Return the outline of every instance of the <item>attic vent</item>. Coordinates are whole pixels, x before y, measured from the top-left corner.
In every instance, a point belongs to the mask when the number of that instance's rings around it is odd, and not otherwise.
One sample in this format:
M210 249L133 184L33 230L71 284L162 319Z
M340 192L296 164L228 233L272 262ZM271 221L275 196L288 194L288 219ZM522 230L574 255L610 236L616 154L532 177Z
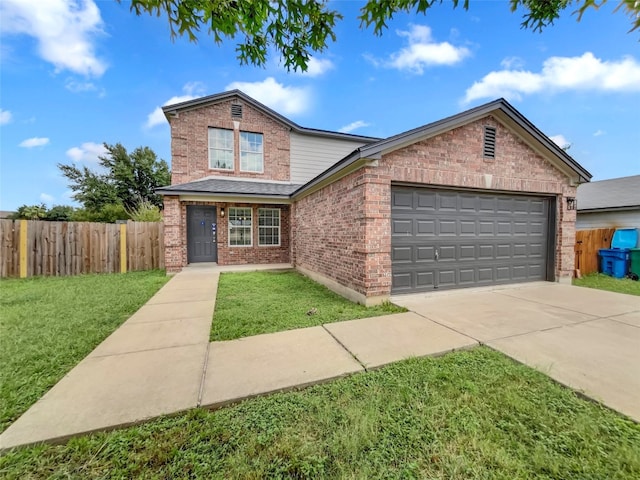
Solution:
M484 158L495 158L495 151L496 131L496 127L484 126L483 153Z
M240 104L232 104L231 107L231 114L232 118L242 118L242 105Z

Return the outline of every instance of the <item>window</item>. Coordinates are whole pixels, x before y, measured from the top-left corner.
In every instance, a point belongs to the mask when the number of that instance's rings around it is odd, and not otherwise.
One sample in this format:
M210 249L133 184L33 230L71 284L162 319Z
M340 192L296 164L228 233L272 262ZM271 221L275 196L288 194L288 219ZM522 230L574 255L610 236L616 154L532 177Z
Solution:
M258 209L259 220L258 225L258 246L280 246L280 209Z
M246 172L263 172L263 135L259 133L240 132L240 170Z
M229 246L252 246L252 208L237 208L229 207L228 212L229 238Z
M233 149L234 140L233 131L224 129L213 128L209 128L209 165L211 169L217 169L234 170L234 147Z

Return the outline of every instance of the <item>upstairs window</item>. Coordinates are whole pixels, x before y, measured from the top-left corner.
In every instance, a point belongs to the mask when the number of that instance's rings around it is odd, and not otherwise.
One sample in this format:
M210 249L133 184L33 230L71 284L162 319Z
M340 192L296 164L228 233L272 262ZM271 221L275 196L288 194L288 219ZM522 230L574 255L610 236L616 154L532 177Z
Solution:
M209 128L209 167L213 169L234 170L234 140L233 131L231 130L215 128Z
M280 209L262 209L258 209L258 246L280 246Z
M229 246L252 246L252 208L238 208L230 207L229 210L228 222L229 228Z
M259 133L241 132L240 135L240 170L244 172L252 172L263 173L263 135Z

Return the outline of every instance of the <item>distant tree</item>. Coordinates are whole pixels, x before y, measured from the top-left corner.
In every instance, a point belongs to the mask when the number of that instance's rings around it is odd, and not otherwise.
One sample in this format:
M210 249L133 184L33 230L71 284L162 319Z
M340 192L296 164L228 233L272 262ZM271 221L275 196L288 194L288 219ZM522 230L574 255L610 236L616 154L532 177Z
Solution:
M343 18L339 12L331 9L329 0L131 0L130 9L138 15L145 13L158 16L167 15L171 37L187 36L190 41L197 42L201 28L212 35L216 43L221 43L224 38L233 39L239 36L244 39L236 47L238 60L243 64L266 65L268 51L275 51L282 58L287 69L306 71L312 53L325 51L329 41L335 41L336 36L334 32L337 22ZM554 23L567 8L574 6L578 21L588 9L597 9L608 0L509 0L512 13L521 7L524 11L521 27L539 31ZM470 0L452 0L448 3L441 0L369 0L361 7L359 18L362 27L374 26L374 35L381 35L394 15L401 12L426 14L429 8L437 4L449 3L455 8L461 5L465 10L469 8ZM632 19L632 31L640 27L640 0L620 0L616 10L624 10Z
M136 209L130 212L130 217L133 221L142 222L158 222L162 221L162 215L161 211L159 207L147 201L142 201Z
M47 209L45 204L39 204L37 205L23 205L19 207L15 213L10 216L10 218L15 219L37 220L41 220L45 218L47 213Z
M148 202L161 208L163 199L154 192L156 188L170 184L170 171L167 163L161 159L148 147L139 147L129 154L122 144L109 145L105 143L106 154L98 159L103 171L93 171L85 166L81 169L72 164L58 164L63 176L69 180L74 199L83 205L85 212L80 215L121 219L128 218L127 211L133 211L143 202Z
M56 205L47 211L45 215L44 220L53 221L72 221L76 210L74 207L66 205Z
M74 213L71 219L72 221L83 222L90 222L113 223L119 220L126 220L130 219L130 216L121 203L111 203L102 205L99 209L90 210L85 208L77 209Z

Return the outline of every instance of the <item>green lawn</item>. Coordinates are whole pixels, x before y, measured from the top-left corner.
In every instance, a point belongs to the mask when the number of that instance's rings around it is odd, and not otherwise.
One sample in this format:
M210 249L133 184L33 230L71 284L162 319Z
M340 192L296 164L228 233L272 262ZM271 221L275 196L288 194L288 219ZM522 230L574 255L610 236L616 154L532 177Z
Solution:
M168 279L164 271L152 271L121 274L88 275L69 277L41 277L30 279L8 279L0 281L0 432L4 429L30 406L152 296Z
M573 285L610 291L640 296L640 282L625 278L619 279L603 274L597 273L586 275L581 278L573 280Z
M305 327L346 320L377 316L406 311L406 309L389 304L368 308L350 301L338 295L321 285L294 271L260 271L258 272L226 273L221 275L219 283L211 334L211 341L228 340L248 336ZM311 310L314 314L308 315Z
M640 426L603 407L583 399L539 373L485 347L434 358L414 359L303 390L257 398L215 412L197 410L121 430L75 438L65 445L22 448L0 457L0 476L7 479L52 478L135 478L256 479L267 478L354 479L385 478L500 479L640 479Z

